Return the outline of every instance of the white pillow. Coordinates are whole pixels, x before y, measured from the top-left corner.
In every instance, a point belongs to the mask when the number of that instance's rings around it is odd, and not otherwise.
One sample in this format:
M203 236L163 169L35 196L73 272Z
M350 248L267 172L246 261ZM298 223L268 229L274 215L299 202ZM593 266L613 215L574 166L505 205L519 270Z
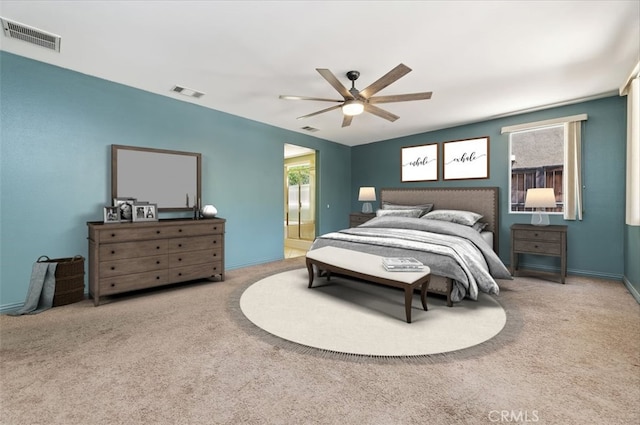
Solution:
M435 210L428 213L421 217L424 219L430 219L453 222L456 223L469 226L472 226L484 216L473 212L460 210L444 210Z
M382 209L387 210L406 210L421 209L421 216L427 213L433 209L433 203L426 204L414 205L406 205L396 204L390 203L384 200L382 204Z
M389 209L378 209L376 213L376 217L389 216L410 217L415 218L419 218L422 214L422 209L399 209L395 210Z

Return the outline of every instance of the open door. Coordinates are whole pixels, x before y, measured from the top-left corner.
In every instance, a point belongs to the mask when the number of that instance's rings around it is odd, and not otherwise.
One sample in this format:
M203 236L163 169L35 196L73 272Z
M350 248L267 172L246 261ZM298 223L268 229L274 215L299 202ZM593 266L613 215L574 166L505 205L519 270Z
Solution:
M286 258L304 255L316 236L316 154L314 150L293 145L285 144L284 179L285 202L284 209L284 234L285 238L284 243Z

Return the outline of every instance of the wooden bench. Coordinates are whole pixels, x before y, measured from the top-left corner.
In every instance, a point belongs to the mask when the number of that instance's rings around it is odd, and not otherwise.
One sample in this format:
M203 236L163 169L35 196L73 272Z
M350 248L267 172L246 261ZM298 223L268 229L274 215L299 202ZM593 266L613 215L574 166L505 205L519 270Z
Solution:
M430 279L430 269L426 265L422 270L407 272L403 271L389 272L382 266L382 257L374 255L336 247L324 247L307 252L306 257L306 264L309 276L309 283L307 287L311 288L314 280L314 265L318 268L318 276L322 270L326 272L329 280L332 273L348 276L383 285L404 289L406 318L407 323L411 323L411 307L414 290L420 288L421 301L425 312L427 309L426 296Z

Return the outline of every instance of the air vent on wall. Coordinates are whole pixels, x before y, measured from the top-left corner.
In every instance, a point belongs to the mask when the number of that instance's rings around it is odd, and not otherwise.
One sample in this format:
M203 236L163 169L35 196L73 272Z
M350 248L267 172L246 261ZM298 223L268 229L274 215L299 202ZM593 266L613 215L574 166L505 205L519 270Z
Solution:
M205 93L201 92L181 86L175 85L171 90L174 92L187 96L197 98L203 97Z
M315 132L319 131L319 129L308 126L305 126L301 128L301 129L311 132Z
M59 52L60 52L61 37L57 35L26 25L0 17L0 21L2 24L4 34L8 37L21 40L27 42Z

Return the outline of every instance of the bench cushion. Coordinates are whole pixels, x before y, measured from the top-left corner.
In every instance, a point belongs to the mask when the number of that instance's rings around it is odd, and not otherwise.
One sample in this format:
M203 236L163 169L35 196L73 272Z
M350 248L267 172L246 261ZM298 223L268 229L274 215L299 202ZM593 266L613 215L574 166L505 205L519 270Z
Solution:
M382 264L382 257L357 251L328 246L306 252L306 257L321 262L345 269L371 276L375 276L403 283L410 284L415 282L426 275L430 274L430 269L427 265L422 269L418 271L398 271L392 272L385 270Z

